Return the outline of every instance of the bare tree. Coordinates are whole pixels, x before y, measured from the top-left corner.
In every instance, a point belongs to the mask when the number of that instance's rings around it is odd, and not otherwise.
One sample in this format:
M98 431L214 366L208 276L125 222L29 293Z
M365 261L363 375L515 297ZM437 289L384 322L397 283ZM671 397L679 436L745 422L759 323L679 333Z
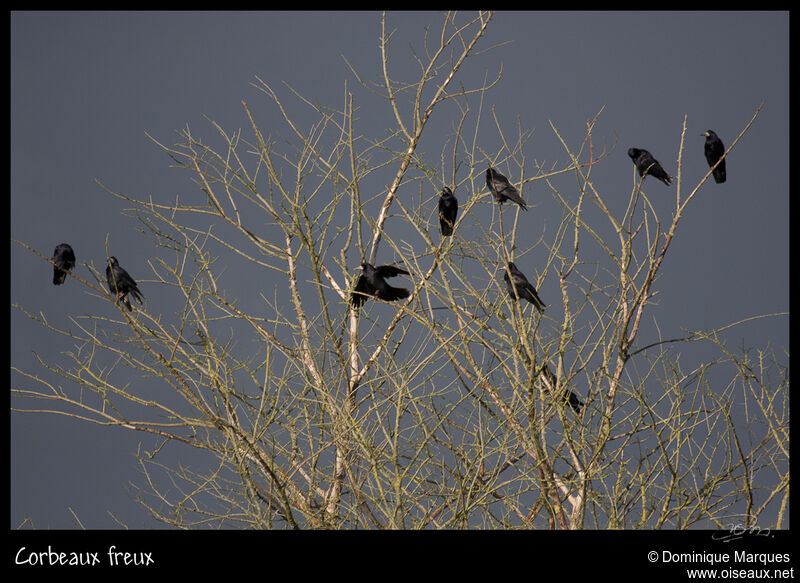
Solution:
M421 73L416 81L395 81L390 70L391 33L385 14L381 20L381 83L373 86L351 67L359 83L386 102L392 129L381 135L363 135L353 91L346 91L341 109L325 109L287 88L293 99L313 110L317 121L308 128L290 115L278 90L259 78L254 84L281 114L288 140L266 136L247 102L241 104L251 127L230 133L212 121L214 141L204 141L186 127L174 145L152 139L203 193L201 201L194 192L171 201L141 200L103 188L129 203L160 252L150 261L154 278L177 301L174 314L120 310L116 320L94 315L72 319L78 331L56 330L75 339L70 366L39 360L43 366L67 380L66 389L13 367L30 384L12 388L16 396L42 401L44 407L14 410L57 413L155 435L160 444L139 456L146 480L139 499L158 519L180 528L223 525L254 528L666 528L719 525L735 509L782 527L788 500L788 371L771 352L735 354L719 336L728 326L641 346L637 342L661 266L690 203L712 173L687 188L681 172L686 118L679 142L675 208L668 221L658 215L636 175L623 214L612 213L590 173L614 148L594 146L595 116L579 145L569 144L551 123L568 161L550 169L526 159L525 146L532 134L519 127L512 136L484 102L500 72L469 88L457 80L469 58L484 51L492 13L482 11L473 18L447 13L437 29L426 29L424 51L413 54ZM555 231L530 242L537 218L522 215L516 205L497 205L486 188L484 174L488 166L502 168L519 192L550 193L563 212ZM400 264L408 273L409 298L393 302L372 298L357 310L350 297L360 262ZM537 289L549 277L557 279L561 298L548 298L545 314L508 297L502 278L506 264L534 252L547 259L525 273ZM158 452L169 442L206 452L211 463L204 472L161 464ZM460 199L454 235L440 238L435 203L442 186L450 186ZM719 347L719 359L684 371L674 349L688 342L709 342ZM438 161L430 159L426 129L435 117L452 122ZM114 302L94 269L95 282L70 274L104 301ZM747 428L738 427L730 409L737 398L749 402ZM223 285L227 265L239 262L246 279ZM730 375L724 391L709 389L710 372ZM726 151L734 148L758 116L761 105ZM583 407L566 407L570 392L583 401ZM241 296L274 286L257 300ZM500 147L486 151L487 133ZM135 370L141 382L124 381Z

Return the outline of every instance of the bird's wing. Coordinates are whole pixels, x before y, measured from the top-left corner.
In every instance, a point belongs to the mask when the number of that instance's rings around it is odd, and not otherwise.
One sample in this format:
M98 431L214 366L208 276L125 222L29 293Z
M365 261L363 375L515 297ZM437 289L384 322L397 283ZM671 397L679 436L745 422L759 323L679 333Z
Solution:
M409 272L397 267L389 265L383 265L375 268L375 271L377 275L384 278L389 277L394 277L401 274L409 275Z
M524 200L518 192L513 186L509 185L500 193L505 197L517 203L525 208L526 204Z

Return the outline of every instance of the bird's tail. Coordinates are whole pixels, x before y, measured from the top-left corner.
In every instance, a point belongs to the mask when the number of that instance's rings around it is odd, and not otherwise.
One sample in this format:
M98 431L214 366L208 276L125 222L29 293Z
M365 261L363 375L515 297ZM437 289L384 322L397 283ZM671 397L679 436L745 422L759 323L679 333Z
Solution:
M568 402L570 406L577 415L581 410L584 405L584 403L578 398L576 394L570 391L568 395Z
M523 210L527 211L527 204L519 193L514 189L506 188L502 194L507 198L518 204Z
M409 290L405 288L396 287L392 286L388 286L388 294L383 294L379 297L387 301L394 301L407 298L410 294Z
M138 290L139 289L132 289L130 293L136 300L140 305L143 305L142 295L141 294Z

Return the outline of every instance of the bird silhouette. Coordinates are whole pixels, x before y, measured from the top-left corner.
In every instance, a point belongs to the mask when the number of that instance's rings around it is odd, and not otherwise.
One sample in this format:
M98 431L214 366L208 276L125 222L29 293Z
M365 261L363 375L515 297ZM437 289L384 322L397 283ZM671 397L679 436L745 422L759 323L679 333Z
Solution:
M440 225L440 229L442 236L448 236L452 235L458 211L458 201L450 188L445 186L442 190L438 204L439 219Z
M508 262L508 271L504 271L504 277L509 295L513 299L523 298L533 304L539 312L543 312L546 306L539 297L537 292L533 285L529 282L523 273L517 268L513 262ZM509 280L509 273L512 275Z
M75 256L72 248L68 243L63 243L56 246L52 259L54 266L53 285L60 285L64 283L68 272L75 266Z
M670 185L671 181L670 175L666 172L661 163L654 159L652 155L647 150L634 148L630 148L627 153L633 161L639 173L640 177L644 177L647 175L651 175L665 183L666 185Z
M376 267L367 262L362 262L360 267L362 271L351 294L351 303L357 310L371 296L387 301L393 301L406 298L411 294L407 288L392 287L384 279L402 274L408 275L407 271L391 265L384 265Z
M544 385L546 392L551 393L556 389L557 379L550 369L546 362L542 367L541 372L547 381ZM567 402L576 414L580 412L584 404L574 392L567 389L564 396L565 402Z
M725 151L725 148L721 140L713 130L708 130L700 136L705 136L706 140L704 146L704 151L709 167L713 167L722 157ZM716 183L724 183L726 180L726 160L722 159L712 173Z
M497 201L502 204L505 200L511 200L519 205L523 210L527 210L526 203L515 188L504 175L489 166L486 172L486 180L487 186Z
M130 312L132 307L128 297L129 294L135 298L139 304L143 304L142 295L136 283L126 270L119 266L118 260L114 256L108 257L108 265L106 268L106 276L109 289L116 297L116 302L122 301Z

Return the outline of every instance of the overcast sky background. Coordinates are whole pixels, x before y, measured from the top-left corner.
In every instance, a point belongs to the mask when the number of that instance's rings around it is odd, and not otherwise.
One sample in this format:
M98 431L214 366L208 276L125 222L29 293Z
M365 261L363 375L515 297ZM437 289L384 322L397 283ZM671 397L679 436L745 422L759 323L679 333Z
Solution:
M502 82L486 96L510 130L518 123L535 133L525 147L526 157L546 166L567 160L549 125L550 120L571 144L578 145L588 120L604 108L594 132L596 141L618 142L614 153L591 171L594 183L626 200L634 177L627 147L646 147L674 177L683 120L688 115L683 172L688 185L707 172L701 132L713 128L728 146L764 99L766 104L755 124L728 158L728 181L720 186L709 181L690 205L657 282L660 304L654 311L665 337L682 336L682 329L712 329L753 316L789 311L789 17L787 12L586 13L501 12L496 15L480 47L514 41L468 62L461 81L475 85L502 67ZM287 135L275 109L251 83L259 75L295 104L280 84L283 80L313 102L341 109L346 81L359 103L362 132L378 136L394 122L389 106L358 86L342 55L370 80L379 79L379 12L232 12L12 12L11 17L11 236L50 256L58 243L69 242L76 252L81 277L89 277L84 261L104 269L106 236L112 253L136 280L147 280L151 241L140 233L137 221L121 213L127 205L98 186L95 180L135 197L165 199L198 192L185 173L169 168L171 162L145 135L173 144L176 131L188 125L201 137L215 134L205 115L227 129L250 128L240 102L247 101L262 127ZM159 528L131 497L128 484L144 482L134 458L139 442L152 446L146 437L122 429L104 428L57 415L10 414L11 528L77 528L73 511L86 528L118 528L111 513L132 528ZM69 278L64 286L52 286L52 267L16 243L10 243L10 301L66 327L70 316L107 312L110 308ZM11 365L41 375L32 351L66 365L70 339L47 332L14 308L10 309ZM391 46L393 79L416 80L419 72L408 46L420 51L424 25L440 26L440 13L389 13L389 26L399 30ZM731 345L789 350L788 316L758 320L729 330L724 337ZM674 202L675 188L646 180L645 190L666 212ZM559 294L553 277L539 290L545 301ZM530 205L545 188L540 181L524 193ZM11 387L26 387L20 375L10 374ZM711 353L684 353L690 363ZM141 290L152 301L146 282Z

